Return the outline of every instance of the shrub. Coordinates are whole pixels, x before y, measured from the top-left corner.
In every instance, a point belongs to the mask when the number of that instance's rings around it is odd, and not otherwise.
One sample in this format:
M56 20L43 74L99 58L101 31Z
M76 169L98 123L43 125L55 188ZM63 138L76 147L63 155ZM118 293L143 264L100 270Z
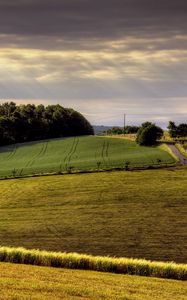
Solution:
M151 146L156 144L157 140L161 138L163 134L163 130L159 127L152 123L146 122L147 123L143 123L139 130L138 129L137 138L136 140L138 144L147 146Z

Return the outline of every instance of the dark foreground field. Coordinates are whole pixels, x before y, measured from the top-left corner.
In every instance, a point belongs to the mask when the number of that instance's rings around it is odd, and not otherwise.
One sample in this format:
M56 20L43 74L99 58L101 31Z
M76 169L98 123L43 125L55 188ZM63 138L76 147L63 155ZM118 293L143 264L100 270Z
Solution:
M0 263L0 285L1 289L0 298L4 300L11 299L41 299L39 300L60 299L67 300L74 299L97 300L99 299L114 300L185 300L187 293L187 287L185 282L172 280L123 275L112 274L87 271L57 269L46 267L41 267L11 264L7 263Z
M154 260L173 261L187 263L187 234L186 230L187 222L187 169L154 170L127 172L123 171L119 172L88 174L52 176L35 178L17 179L0 181L0 235L1 245L31 248L38 248L47 250L86 253L97 255L107 255L150 259Z

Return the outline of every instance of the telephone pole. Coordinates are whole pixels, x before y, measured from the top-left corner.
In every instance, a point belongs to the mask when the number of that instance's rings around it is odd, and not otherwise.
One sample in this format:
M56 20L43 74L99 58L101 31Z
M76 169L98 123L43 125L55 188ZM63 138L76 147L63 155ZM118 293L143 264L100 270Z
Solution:
M126 121L126 114L124 114L124 131L123 129L124 133L125 134Z

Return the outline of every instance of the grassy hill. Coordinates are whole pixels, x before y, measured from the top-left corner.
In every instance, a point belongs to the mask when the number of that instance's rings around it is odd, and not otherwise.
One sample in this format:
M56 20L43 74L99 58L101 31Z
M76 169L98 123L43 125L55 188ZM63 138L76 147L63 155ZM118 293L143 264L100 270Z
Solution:
M135 142L124 139L90 136L82 137L68 138L22 144L18 144L0 148L0 177L11 176L20 176L47 173L70 172L96 170L100 169L123 168L127 163L130 168L140 167L155 166L175 163L174 159L170 154L158 147L143 147L136 144Z
M187 234L186 230L187 224L186 216L187 210L187 195L186 190L187 168L167 169L140 171L120 171L104 173L77 174L50 176L44 177L6 180L0 181L1 200L0 205L0 235L1 245L31 248L38 248L47 250L86 253L97 255L107 255L150 259L152 260L173 261L187 263Z
M6 300L13 299L38 299L42 300L57 299L62 299L67 300L74 299L99 300L97 299L116 300L182 300L186 299L187 287L185 282L172 280L123 275L104 273L89 271L58 269L47 267L42 267L4 263L0 263L0 282L1 290L0 299Z

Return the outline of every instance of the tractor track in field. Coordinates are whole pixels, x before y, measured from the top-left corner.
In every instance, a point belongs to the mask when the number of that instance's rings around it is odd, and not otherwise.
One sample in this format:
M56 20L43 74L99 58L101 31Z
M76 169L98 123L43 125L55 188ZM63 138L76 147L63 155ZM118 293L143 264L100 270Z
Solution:
M104 163L105 164L106 163L105 160L104 156L105 146L105 142L104 140L102 147L101 156Z
M101 155L103 161L106 166L108 165L107 159L108 161L108 156L109 142L108 141L104 141L102 146Z
M108 159L108 154L109 146L109 142L107 140L106 145L106 150L105 154L106 152L106 156Z
M70 150L66 155L64 159L65 166L67 164L68 158L71 153L74 146L75 140L75 138L74 138L70 148Z
M75 137L72 144L69 152L64 159L65 168L67 169L68 165L70 162L72 158L72 157L75 153L76 152L79 141L79 138Z
M11 151L9 155L8 155L6 160L8 161L12 159L15 155L17 150L17 146L15 145L13 149L13 151Z
M71 161L72 157L76 152L79 141L79 138L77 138L75 142L73 150L69 157L69 163Z
M30 160L28 162L25 166L25 168L30 167L34 164L37 159L38 158L44 156L47 150L49 141L48 141L44 143L42 143L42 146L38 153Z
M61 241L62 239L62 232L57 228L58 227L52 224L49 225L45 224L45 228L54 236ZM56 217L60 218L60 214L59 216Z
M69 152L68 151L68 146L66 146L66 147L63 154L64 154L64 158L63 156L61 161L60 159L60 163L59 168L61 172L62 170L63 165L65 165Z
M22 176L24 168L23 170L23 167L20 171L19 176Z
M41 155L44 156L46 154L49 143L49 141L47 141L45 145L45 147Z
M59 232L57 232L56 227L53 225L49 225L51 226L45 226L48 231L49 232L54 236L57 238L61 240L61 236ZM54 227L54 231L53 229Z
M40 150L39 149L39 153L38 153L30 160L29 160L25 166L26 167L27 167L31 166L37 157L39 157L42 152L44 148L44 143L42 143L42 146Z

